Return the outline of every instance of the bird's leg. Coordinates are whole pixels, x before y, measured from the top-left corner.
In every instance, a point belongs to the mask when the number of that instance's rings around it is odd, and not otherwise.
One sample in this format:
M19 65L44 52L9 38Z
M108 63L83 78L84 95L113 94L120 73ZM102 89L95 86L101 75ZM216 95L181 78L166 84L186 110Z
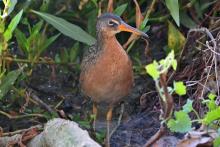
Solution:
M93 128L95 132L96 124L96 120L98 111L97 106L97 104L95 103L93 103L93 113L94 117L93 122Z
M110 106L109 110L108 110L106 119L107 121L107 127L106 140L106 147L110 147L110 125L112 118L112 114L113 108L114 107Z
M115 131L116 131L120 124L123 116L124 110L124 103L122 103L121 106L120 114L118 119L118 123L117 124L115 128L114 126L114 128L110 134L110 139L112 135Z

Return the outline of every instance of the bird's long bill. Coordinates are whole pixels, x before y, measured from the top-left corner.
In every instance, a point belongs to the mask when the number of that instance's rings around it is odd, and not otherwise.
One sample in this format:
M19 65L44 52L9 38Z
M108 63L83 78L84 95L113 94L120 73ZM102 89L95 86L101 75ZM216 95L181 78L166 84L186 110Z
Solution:
M138 35L148 38L148 35L141 31L137 29L132 27L124 22L122 22L118 27L119 30L122 31L130 32L135 34Z

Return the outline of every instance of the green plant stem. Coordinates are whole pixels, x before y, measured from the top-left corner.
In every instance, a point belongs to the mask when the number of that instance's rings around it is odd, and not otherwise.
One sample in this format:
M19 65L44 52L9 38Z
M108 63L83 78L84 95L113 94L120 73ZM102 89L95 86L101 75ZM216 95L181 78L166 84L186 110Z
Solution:
M198 119L201 120L201 119L198 113L195 109L192 109L192 110L195 114Z
M150 18L149 17L151 13L154 9L154 7L156 3L157 0L153 0L148 10L147 11L147 12L144 19Z
M133 40L129 46L126 51L127 51L127 53L130 51L136 41L136 40L137 39Z
M160 97L162 98L163 102L166 102L166 99L164 95L162 94L161 89L159 85L159 81L157 80L155 80L155 82L156 88L159 93Z
M201 122L201 119L196 119L191 121L192 123L197 122Z
M148 21L151 22L163 22L168 18L170 17L170 14L163 16L159 17L151 18L150 17Z

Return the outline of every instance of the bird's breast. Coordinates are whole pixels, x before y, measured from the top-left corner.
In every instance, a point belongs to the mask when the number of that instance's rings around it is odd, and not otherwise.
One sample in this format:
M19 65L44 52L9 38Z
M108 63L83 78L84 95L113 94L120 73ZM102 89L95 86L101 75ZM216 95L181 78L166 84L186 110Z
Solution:
M102 51L96 60L96 62L90 66L85 69L83 73L80 74L81 87L85 94L92 98L92 99L97 102L102 102L111 103L113 104L119 101L123 97L127 95L130 91L133 84L133 77L132 64L127 54L118 42L117 42L110 44L106 44L102 47L104 47Z

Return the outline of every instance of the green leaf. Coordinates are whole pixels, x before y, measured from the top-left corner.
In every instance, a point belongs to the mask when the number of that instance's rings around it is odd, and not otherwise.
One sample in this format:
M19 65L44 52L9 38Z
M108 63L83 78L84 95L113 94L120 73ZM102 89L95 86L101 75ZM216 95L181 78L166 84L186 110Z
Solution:
M0 18L0 33L2 34L5 30L5 23L3 19L1 20Z
M36 37L37 33L38 35L43 25L43 20L42 20L40 21L36 24L34 25L32 29L30 29L30 36Z
M19 75L20 75L21 71L22 70L13 70L15 71L11 71L4 77L3 78L0 85L0 101L10 89L12 85L14 85L15 82Z
M95 9L91 11L87 14L88 21L87 19L87 27L88 33L94 36L96 35L96 20L98 13L97 9Z
M160 74L158 70L158 64L155 60L154 62L150 64L145 67L147 73L155 80L157 80L159 78Z
M63 19L50 14L38 12L39 11L31 11L40 16L46 21L61 32L62 33L67 36L78 41L85 43L89 45L91 45L95 43L95 38L94 38L78 26L70 23L67 21Z
M174 113L176 119L171 119L169 120L167 125L169 129L173 132L177 132L184 133L190 131L191 129L192 124L190 119L187 113L186 113L182 111L179 111Z
M192 20L193 19L189 17L186 11L181 11L180 13L180 17L181 19L180 20L181 24L185 26L186 27L191 29L196 27L198 25Z
M217 108L218 107L215 102L216 95L212 93L209 93L208 96L209 99L207 101L207 98L204 102L206 103L209 110L210 111L211 111Z
M60 63L61 61L60 56L61 55L57 54L55 56L55 61L56 63Z
M161 73L166 72L167 72L167 71L173 63L175 59L174 56L174 51L172 50L167 56L165 59L160 60L160 64L161 64L163 68L161 69Z
M75 43L74 45L70 50L70 54L69 59L70 57L70 61L72 64L75 60L76 62L77 56L78 58L79 48L79 43Z
M23 13L23 10L22 10L13 18L8 27L4 33L3 36L4 34L4 38L7 42L8 41L12 38L12 34L15 29L17 26L20 20Z
M186 94L186 87L182 81L179 82L175 82L174 80L174 89L177 94L181 96Z
M216 120L220 119L220 107L219 107L214 110L207 112L207 113L204 118L203 120L204 124L208 125L209 124L215 120Z
M220 145L220 137L217 137L213 142L213 146L215 147L219 147Z
M149 20L148 17L145 17L143 21L140 26L140 30L142 30L143 31L146 27L148 20ZM145 32L145 31L144 30L144 32Z
M114 14L119 15L117 16L121 16L127 7L128 3L124 3L126 4L123 4L119 6L114 10Z
M209 8L209 7L217 2L217 0L215 0L211 1L206 3L206 2L201 3L200 9L202 12L203 14L205 10Z
M60 35L61 34L56 34L58 35L55 35L46 40L46 41L40 49L41 50L40 54L41 53L46 49L49 47L48 46L52 44Z
M178 54L179 54L185 43L185 38L181 32L170 22L168 20L168 48L173 49L177 55Z
M193 101L189 99L187 99L187 103L183 106L183 112L188 113L192 111L193 109L192 105Z
M48 10L49 6L51 1L49 0L42 0L42 3L40 7L40 11L44 11L44 12Z
M61 61L65 63L68 63L69 58L69 54L66 48L64 48L61 53Z
M208 97L210 100L214 100L216 98L216 94L210 93L209 92Z
M171 15L175 21L178 26L180 26L179 11L179 7L178 0L165 0L166 5L169 10L171 14Z
M27 55L28 54L27 47L28 49L27 44L28 44L27 41L25 34L18 29L15 30L15 35L19 48Z

